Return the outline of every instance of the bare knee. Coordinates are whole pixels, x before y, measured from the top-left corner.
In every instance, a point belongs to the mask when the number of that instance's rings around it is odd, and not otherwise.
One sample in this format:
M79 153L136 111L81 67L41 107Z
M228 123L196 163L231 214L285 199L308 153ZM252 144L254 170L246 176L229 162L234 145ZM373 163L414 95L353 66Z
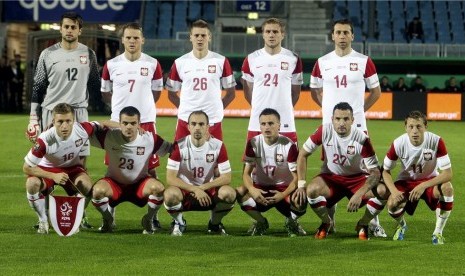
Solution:
M183 197L180 189L177 187L170 186L164 190L164 202L166 206L170 206L170 207L178 204L181 202Z
M218 192L218 197L219 199L228 203L232 203L235 201L236 197L236 193L234 189L231 186L227 185L221 187Z
M31 194L35 194L41 191L41 188L42 184L40 179L36 177L28 177L26 181L26 188L27 192Z
M110 195L109 190L108 183L104 181L99 181L93 186L92 193L92 198L97 200L101 199Z
M145 193L148 195L163 196L164 191L164 187L162 183L160 181L153 179L148 184L146 188Z
M448 183L441 184L439 188L443 196L452 197L454 194L454 190L452 185L451 182L446 182Z

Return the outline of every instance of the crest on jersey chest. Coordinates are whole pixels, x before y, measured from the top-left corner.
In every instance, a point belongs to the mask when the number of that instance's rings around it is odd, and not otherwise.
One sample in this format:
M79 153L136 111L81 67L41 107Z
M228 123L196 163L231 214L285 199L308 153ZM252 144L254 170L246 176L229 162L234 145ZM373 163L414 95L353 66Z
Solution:
M75 141L75 146L78 147L82 146L83 142L82 138Z
M431 152L424 152L423 154L425 162L426 161L430 161L434 158L433 157Z
M354 155L355 153L355 146L348 146L347 149L347 154L350 155Z
M148 68L142 67L140 70L141 77L142 76L148 76Z
M83 64L87 64L88 63L88 59L87 56L80 56L80 63Z
M287 62L281 62L281 70L288 70L289 68L289 63Z
M144 155L145 153L145 147L137 147L136 153L138 154L136 155Z
M209 65L208 68L208 73L216 73L216 65Z
M280 163L284 162L284 158L283 154L276 154L275 159L276 163Z
M358 71L358 63L350 63L350 71Z
M214 154L206 154L206 162L209 163L213 163L214 161Z

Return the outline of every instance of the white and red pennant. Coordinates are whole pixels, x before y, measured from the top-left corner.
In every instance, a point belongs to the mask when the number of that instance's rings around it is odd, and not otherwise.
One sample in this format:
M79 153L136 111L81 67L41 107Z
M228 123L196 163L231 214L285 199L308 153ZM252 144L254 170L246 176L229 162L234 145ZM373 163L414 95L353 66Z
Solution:
M52 226L56 232L61 236L70 236L74 234L78 231L83 215L85 204L85 197L59 196L49 195L49 216Z

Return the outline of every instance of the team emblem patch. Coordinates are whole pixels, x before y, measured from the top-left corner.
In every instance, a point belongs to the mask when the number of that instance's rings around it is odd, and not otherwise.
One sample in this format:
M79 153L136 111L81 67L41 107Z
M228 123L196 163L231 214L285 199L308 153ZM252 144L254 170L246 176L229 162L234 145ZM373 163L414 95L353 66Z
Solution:
M430 152L424 152L424 160L427 161L431 161L432 159L432 153Z
M347 154L350 155L354 155L355 153L355 146L348 146L347 149Z
M214 161L214 154L206 154L206 162L209 163L213 163Z
M141 68L140 71L141 76L148 76L148 68Z
M216 73L216 65L209 65L208 68L208 73Z
M356 63L350 63L350 71L358 71L358 64Z
M39 151L40 147L40 144L38 143L36 143L33 148L33 151Z
M289 66L289 63L287 62L281 62L281 70L288 70Z
M79 228L82 219L85 203L85 197L54 196L49 196L49 217L52 225L55 232L61 236L70 236L76 233Z
M277 163L280 163L284 162L284 158L283 154L276 154L276 157L275 158Z
M79 147L83 145L83 142L82 138L75 141L75 146L78 147Z
M137 155L144 155L145 151L145 147L137 147Z
M80 56L80 63L83 64L87 64L87 56Z

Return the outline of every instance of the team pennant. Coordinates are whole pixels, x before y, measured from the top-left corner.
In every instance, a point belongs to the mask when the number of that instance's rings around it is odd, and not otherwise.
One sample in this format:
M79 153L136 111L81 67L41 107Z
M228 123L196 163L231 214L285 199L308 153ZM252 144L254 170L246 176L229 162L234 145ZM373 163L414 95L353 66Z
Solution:
M70 236L77 232L79 228L83 215L85 204L85 197L56 196L50 195L49 198L49 217L52 225L55 231L61 236Z

